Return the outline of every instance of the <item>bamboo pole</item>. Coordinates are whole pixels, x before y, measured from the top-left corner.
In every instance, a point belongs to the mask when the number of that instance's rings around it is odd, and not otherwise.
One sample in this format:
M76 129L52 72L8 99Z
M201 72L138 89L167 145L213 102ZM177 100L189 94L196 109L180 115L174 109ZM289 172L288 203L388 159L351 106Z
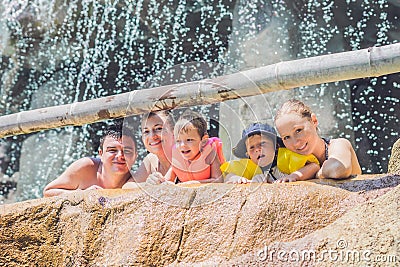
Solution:
M393 73L400 72L400 43L390 45L334 54L283 62L254 69L244 71L211 79L133 91L126 93L70 104L25 111L0 117L0 138L7 136L29 133L42 130L63 127L72 125L77 126L109 119L129 116L157 110L208 104L298 87L303 86L368 77L376 77Z

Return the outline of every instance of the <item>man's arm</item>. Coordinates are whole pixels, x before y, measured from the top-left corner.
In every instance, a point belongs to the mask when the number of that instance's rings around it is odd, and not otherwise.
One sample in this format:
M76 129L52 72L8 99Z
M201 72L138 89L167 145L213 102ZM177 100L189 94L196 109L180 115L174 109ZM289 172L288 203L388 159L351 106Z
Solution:
M48 197L55 196L68 192L81 189L86 189L92 185L96 186L97 180L97 169L99 165L100 159L94 158L90 158L86 157L78 160L74 162L56 179L48 184L44 189L43 193L44 197Z

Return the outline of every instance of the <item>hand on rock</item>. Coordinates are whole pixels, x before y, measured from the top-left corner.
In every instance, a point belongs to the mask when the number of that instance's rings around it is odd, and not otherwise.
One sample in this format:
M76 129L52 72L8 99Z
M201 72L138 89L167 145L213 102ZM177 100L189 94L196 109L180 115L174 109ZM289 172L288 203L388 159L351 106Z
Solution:
M153 172L153 173L149 175L146 181L147 184L155 185L160 184L164 182L165 182L165 178L164 177L161 173L157 172Z
M238 184L246 184L252 182L244 177L235 175L231 177L230 176L229 181L225 182L227 183Z

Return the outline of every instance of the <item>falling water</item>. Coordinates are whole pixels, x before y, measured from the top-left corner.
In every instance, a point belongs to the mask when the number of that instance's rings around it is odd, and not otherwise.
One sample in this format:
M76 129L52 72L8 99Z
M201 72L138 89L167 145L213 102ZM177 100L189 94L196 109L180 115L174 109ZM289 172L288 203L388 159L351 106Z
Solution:
M152 76L161 76L160 72L181 63L194 61L221 62L226 48L230 27L232 3L228 0L226 3L174 1L159 2L155 0L143 1L40 1L2 1L1 10L1 50L2 78L0 108L2 115L38 108L82 101L142 88ZM40 196L44 185L56 177L74 160L85 155L95 156L98 143L90 141L98 139L98 130L104 127L104 123L94 125L53 130L27 136L7 138L4 146L14 163L7 166L3 171L8 177L19 172L18 192L19 200ZM173 79L164 78L163 83L175 83ZM204 78L202 73L196 73L198 79Z
M239 1L233 17L233 31L230 37L228 62L234 64L239 69L255 67L275 63L281 60L296 59L395 43L400 40L400 2L381 0L376 1L358 0L337 1L332 0L284 1ZM268 94L269 102L276 108L282 102L278 99L299 98L306 102L318 116L322 135L349 138L354 144L364 173L381 173L387 171L387 164L392 144L399 138L399 127L400 111L398 107L400 99L400 78L397 74L382 77L362 79L303 87L285 92ZM239 60L233 54L240 54Z
M137 1L49 0L15 1L0 0L0 42L1 86L0 111L2 115L38 108L76 102L158 85L199 79L215 75L215 69L193 72L177 71L176 65L188 62L199 61L223 64L230 70L241 70L288 60L388 44L400 41L399 21L400 7L396 0L290 1L277 0L173 1L141 0ZM265 96L271 107L272 113L281 102L290 97L297 97L307 102L321 118L322 135L347 137L355 143L364 171L374 173L385 172L391 145L399 137L399 99L400 83L398 75L311 86ZM70 127L33 134L4 138L0 145L0 163L5 191L18 183L18 200L40 197L45 184L56 177L73 161L82 156L96 156L99 132L108 122L78 127ZM219 111L217 107L206 108L203 113L212 116ZM256 97L247 101L250 106L258 101ZM221 70L217 68L216 73L222 74Z

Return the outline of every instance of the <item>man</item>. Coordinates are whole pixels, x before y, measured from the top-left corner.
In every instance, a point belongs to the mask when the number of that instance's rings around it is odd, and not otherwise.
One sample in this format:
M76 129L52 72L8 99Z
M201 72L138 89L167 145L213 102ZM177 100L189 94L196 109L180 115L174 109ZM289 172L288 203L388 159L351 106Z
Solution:
M136 144L133 136L124 135L119 128L106 131L100 141L99 157L95 158L84 157L74 162L56 179L48 184L43 191L44 197L56 196L65 193L79 190L102 189L108 189L121 188L131 176L130 170L137 157Z

